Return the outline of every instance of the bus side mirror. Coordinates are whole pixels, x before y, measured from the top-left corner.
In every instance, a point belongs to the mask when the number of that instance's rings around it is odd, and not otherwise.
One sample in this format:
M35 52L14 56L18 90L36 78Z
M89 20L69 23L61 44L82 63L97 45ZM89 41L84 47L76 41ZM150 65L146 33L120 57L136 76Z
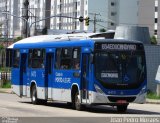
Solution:
M93 54L90 54L90 63L93 64L94 62L94 58Z

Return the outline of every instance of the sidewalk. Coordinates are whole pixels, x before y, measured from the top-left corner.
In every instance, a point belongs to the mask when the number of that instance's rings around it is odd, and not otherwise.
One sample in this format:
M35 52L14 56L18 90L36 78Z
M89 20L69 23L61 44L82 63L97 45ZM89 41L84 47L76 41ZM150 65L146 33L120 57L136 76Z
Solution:
M11 88L6 88L8 89L4 88L0 88L0 93L6 93L13 94L13 93ZM147 98L146 101L146 103L155 104L160 104L160 100L150 99Z

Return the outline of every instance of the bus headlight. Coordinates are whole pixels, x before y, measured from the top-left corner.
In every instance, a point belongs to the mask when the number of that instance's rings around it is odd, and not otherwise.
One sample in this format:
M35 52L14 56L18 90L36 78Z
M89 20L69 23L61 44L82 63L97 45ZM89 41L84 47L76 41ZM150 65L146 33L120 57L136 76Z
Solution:
M144 94L145 92L146 94L147 88L145 85L141 90L139 94L140 95Z
M94 86L97 92L101 94L105 94L104 93L98 85L94 84Z

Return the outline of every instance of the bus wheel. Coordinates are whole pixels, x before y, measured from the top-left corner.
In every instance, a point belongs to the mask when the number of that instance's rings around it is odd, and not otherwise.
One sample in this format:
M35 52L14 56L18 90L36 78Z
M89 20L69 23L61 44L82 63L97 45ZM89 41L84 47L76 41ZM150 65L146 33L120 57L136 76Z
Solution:
M78 92L76 92L75 95L74 101L74 105L75 109L80 111L81 109L82 111L82 106L80 101L80 97Z
M117 105L117 111L120 112L126 112L128 105Z
M39 100L39 104L46 105L47 104L47 100L43 100L37 99Z
M71 102L67 102L67 105L71 107L73 104Z
M39 104L40 101L37 97L37 93L36 86L34 86L32 87L31 96L31 102L34 104Z

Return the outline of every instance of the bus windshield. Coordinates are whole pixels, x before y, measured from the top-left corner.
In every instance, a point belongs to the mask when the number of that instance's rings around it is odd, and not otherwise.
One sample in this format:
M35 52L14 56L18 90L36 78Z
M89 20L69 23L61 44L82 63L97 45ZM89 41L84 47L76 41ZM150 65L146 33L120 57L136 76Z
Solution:
M121 86L126 85L133 85L136 83L140 83L144 81L145 75L145 66L144 53L140 51L114 51L110 52L104 51L106 52L96 52L95 55L95 73L96 79L103 83L102 84L107 86L107 84L121 85Z

